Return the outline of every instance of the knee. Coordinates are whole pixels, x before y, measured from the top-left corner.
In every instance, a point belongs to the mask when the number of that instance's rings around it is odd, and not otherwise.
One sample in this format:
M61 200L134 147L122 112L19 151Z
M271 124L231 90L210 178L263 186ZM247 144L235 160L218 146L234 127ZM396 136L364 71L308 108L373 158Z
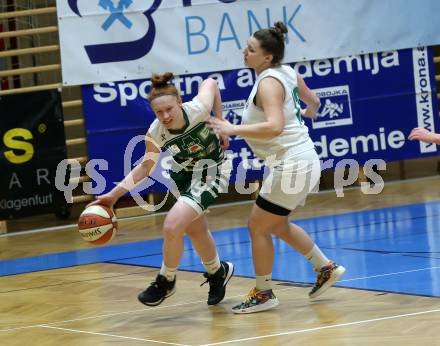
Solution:
M251 237L261 236L263 235L267 235L271 233L270 230L265 223L260 222L251 218L251 219L248 220L248 227Z
M190 227L186 230L186 234L191 238L196 237L202 233L201 231L197 229L193 229ZM203 233L205 233L204 231Z
M271 223L263 222L260 220L254 220L251 218L248 222L248 226L251 237L260 236L268 236L275 235L279 236L279 234L285 232L285 226L283 222L273 222Z
M250 233L252 234L252 233L257 231L258 227L258 223L256 222L255 222L251 217L248 221L247 225Z
M288 222L279 222L281 223L274 224L272 228L272 234L280 238L283 238L286 233L288 233L289 230L289 226Z
M183 231L179 224L175 222L165 221L163 227L163 235L166 240L171 241L183 237Z

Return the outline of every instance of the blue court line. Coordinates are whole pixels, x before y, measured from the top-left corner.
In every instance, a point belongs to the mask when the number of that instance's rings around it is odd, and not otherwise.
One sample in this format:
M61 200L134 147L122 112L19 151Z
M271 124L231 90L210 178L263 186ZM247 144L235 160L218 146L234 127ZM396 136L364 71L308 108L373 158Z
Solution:
M305 228L330 257L344 264L348 270L346 278L369 276L391 272L438 266L440 262L436 255L440 252L440 240L438 228L440 211L440 201L436 201L406 206L394 207L306 219L296 221L301 227ZM152 267L159 267L162 260L162 239L157 239L125 244L113 245L61 253L0 261L0 276L14 275L38 271L56 269L101 262ZM352 280L347 287L433 296L440 296L440 274L436 269L429 272L415 272L409 274L402 280L397 273L392 279L388 276L379 279L374 277L356 282ZM246 228L237 228L214 233L221 257L234 262L238 276L254 277L249 236ZM274 280L311 283L315 280L309 263L284 243L275 239L276 257L273 275ZM194 251L188 239L185 239L185 250L180 269L204 272L198 256Z

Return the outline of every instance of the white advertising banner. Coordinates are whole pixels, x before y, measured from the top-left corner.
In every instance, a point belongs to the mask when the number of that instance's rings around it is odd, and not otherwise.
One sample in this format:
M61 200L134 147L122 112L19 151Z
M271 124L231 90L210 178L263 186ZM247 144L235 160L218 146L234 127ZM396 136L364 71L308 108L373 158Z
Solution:
M73 85L147 78L154 72L170 71L176 74L184 74L233 69L243 67L242 52L250 35L260 28L271 26L277 21L283 21L289 29L286 45L285 62L330 58L406 48L440 44L440 22L436 17L440 11L440 0L227 0L57 0L57 5L61 52L63 81L64 85Z

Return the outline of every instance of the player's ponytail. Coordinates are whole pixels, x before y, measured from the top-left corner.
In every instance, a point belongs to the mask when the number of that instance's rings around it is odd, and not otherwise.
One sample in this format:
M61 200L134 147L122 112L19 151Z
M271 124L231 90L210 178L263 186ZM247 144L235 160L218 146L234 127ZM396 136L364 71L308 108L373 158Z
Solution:
M173 73L167 72L163 74L153 74L151 81L151 89L148 98L150 102L156 98L167 95L172 95L177 97L181 103L181 99L180 94L176 87L170 82L174 77Z
M286 35L288 31L287 28L283 22L276 22L273 27L259 30L254 33L253 36L255 38L259 41L261 47L266 53L272 54L273 58L271 63L273 67L274 66L279 65L284 57L285 43Z
M275 36L277 36L280 41L284 42L285 40L285 35L287 34L288 30L284 23L282 22L276 22L273 27L269 29Z

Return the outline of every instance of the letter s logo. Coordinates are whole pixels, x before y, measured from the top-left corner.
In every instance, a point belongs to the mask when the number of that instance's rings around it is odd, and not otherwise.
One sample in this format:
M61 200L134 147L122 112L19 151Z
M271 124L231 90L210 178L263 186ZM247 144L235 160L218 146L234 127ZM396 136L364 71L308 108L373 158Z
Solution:
M156 32L155 24L151 15L158 9L162 2L162 0L154 0L154 1L150 8L143 13L148 21L148 30L144 36L139 39L134 41L92 45L88 45L84 47L89 58L92 64L134 60L141 58L149 53L153 45ZM68 0L69 6L74 13L79 16L82 17L82 16L78 8L78 0Z
M6 158L9 162L15 164L21 164L31 160L34 154L34 148L32 144L25 141L33 139L33 135L29 130L22 128L15 128L6 132L3 137L3 141L6 147L12 149L24 151L24 153L18 155L12 150L3 152ZM22 137L19 139L15 138L17 137Z

